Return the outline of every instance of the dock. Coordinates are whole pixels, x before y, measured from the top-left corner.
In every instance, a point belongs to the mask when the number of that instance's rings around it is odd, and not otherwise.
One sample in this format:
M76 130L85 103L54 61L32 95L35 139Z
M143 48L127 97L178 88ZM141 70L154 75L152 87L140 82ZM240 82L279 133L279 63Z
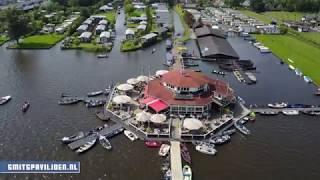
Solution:
M171 166L172 180L183 180L182 167L181 159L181 155L180 142L178 141L170 141L171 144L170 155Z
M90 135L86 137L76 141L69 144L68 145L69 148L73 150L74 150L82 146L89 141L91 141L96 138L98 137L94 134L93 134L91 135ZM118 129L122 128L122 126L118 124L114 124L116 125L113 125L109 127L107 127L103 129L96 134L104 136L111 134L114 131Z
M96 113L96 115L100 120L105 121L109 120L110 119L106 116L105 115L103 111L100 111Z
M320 107L308 108L281 108L277 109L273 108L269 108L265 107L267 108L252 108L250 109L251 111L256 113L265 112L276 112L278 113L285 110L290 110L305 111L320 111Z

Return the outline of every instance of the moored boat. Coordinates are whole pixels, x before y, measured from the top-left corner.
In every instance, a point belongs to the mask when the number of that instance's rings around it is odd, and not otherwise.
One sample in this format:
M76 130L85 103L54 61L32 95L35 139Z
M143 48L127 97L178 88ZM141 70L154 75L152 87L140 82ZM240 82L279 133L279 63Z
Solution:
M159 148L161 146L162 142L156 141L146 141L145 144L147 147L152 148Z
M75 98L64 98L58 101L59 106L60 105L65 105L74 104L79 102L79 99Z
M70 136L66 136L61 139L62 142L65 143L70 143L76 141L85 137L85 133L81 131L79 132L74 134Z
M284 108L288 106L288 104L283 102L282 103L268 104L268 107L273 108Z
M132 141L134 141L138 139L138 136L132 132L128 130L124 130L124 134L126 137Z
M99 54L98 53L97 58L108 58L108 54Z
M183 167L183 180L192 180L192 171L190 166L186 165Z
M0 97L0 105L2 105L10 101L11 97L12 96L3 96L5 97Z
M315 93L316 96L320 96L320 88L318 88Z
M302 73L299 69L295 69L295 72L297 76L302 76L303 74Z
M241 133L245 135L249 135L250 134L250 130L245 127L245 126L241 124L237 121L237 122L234 123L234 125Z
M87 94L88 97L92 97L97 96L103 94L103 91L97 91L88 93Z
M169 153L170 149L170 145L166 144L162 144L159 150L159 156L163 156L162 157L167 155Z
M211 155L215 155L217 152L217 150L215 149L213 144L205 143L199 143L201 144L197 145L195 149L200 152L206 154Z
M29 108L30 106L30 103L28 102L24 102L24 104L23 104L21 109L24 114Z
M191 164L191 157L189 152L185 144L181 143L183 144L180 144L181 148L181 156L183 160L190 164Z
M218 144L222 144L227 142L230 141L231 137L228 135L222 135L224 136L219 136L211 138L209 140L210 143L218 145Z
M229 135L229 136L235 133L236 131L236 129L229 129L231 130L226 130L222 132L222 135Z
M90 141L86 142L83 146L79 147L76 151L76 153L82 153L86 151L92 147L93 147L96 142L97 139L95 138Z
M261 115L277 115L280 113L276 111L262 111L258 113Z
M294 66L290 64L288 67L290 70L295 70L295 67Z
M105 149L110 150L112 149L112 146L109 140L104 136L99 136L99 141L100 143Z
M90 101L86 103L86 107L90 108L91 107L95 107L102 106L107 102L104 100L99 100L95 101Z
M302 111L303 114L309 115L316 116L320 115L320 111Z
M311 78L307 76L303 76L304 81L308 83L312 83L313 82Z
M291 110L284 110L281 112L285 115L299 115L299 111L297 110L289 109Z
M121 128L117 129L106 135L105 134L106 138L109 138L117 135L124 131L124 128Z

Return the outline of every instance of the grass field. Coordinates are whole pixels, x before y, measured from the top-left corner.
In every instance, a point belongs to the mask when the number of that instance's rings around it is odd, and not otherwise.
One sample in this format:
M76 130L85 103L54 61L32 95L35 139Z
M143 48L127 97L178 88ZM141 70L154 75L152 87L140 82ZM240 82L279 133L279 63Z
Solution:
M300 33L301 36L307 40L312 41L320 46L320 33L316 32L309 32L305 33Z
M269 23L273 20L269 18L263 14L259 13L256 13L252 11L248 10L241 10L240 12L246 15L247 16L254 18L261 21L265 23Z
M116 22L117 14L116 10L113 10L105 13L97 14L98 15L105 15L107 21L108 21L113 24L117 23Z
M0 46L5 43L5 42L9 40L10 39L6 36L4 36L0 35Z
M284 61L292 65L302 71L303 74L308 76L312 78L314 82L318 85L320 85L320 69L319 71L320 63L320 49L308 44L293 37L288 35L256 35L257 40L265 45L271 49L273 53L280 57ZM288 58L293 61L289 63Z
M10 47L11 48L24 49L46 49L50 48L60 41L65 37L64 35L56 34L47 34L43 35L35 35L24 38L19 44L16 44Z
M248 10L241 10L242 13L250 17L256 18L257 19L266 23L270 23L273 20L277 20L275 21L281 22L285 20L287 20L300 21L301 19L306 13L296 12L278 11L270 11L262 13L258 13Z

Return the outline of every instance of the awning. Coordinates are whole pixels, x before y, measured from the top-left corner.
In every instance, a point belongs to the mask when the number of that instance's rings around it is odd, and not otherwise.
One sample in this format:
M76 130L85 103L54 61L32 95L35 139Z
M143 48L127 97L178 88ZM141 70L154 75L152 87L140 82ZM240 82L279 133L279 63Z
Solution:
M141 103L145 104L149 107L151 108L158 113L159 112L168 108L168 105L162 101L162 100L151 97L149 97L147 98L142 100Z

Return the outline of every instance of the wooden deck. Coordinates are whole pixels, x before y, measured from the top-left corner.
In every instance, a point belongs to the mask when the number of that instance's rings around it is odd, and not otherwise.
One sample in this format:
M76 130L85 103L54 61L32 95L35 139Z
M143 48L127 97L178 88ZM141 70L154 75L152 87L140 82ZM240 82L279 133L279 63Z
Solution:
M171 145L170 152L171 170L172 174L172 180L183 180L182 167L181 155L180 142L178 141L170 141Z

